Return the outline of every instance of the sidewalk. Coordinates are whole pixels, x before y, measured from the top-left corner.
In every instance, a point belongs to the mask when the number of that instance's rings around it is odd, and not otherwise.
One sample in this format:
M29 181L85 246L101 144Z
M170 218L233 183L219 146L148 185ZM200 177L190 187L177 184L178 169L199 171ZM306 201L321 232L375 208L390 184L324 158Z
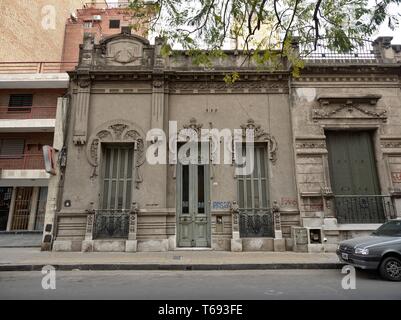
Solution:
M53 265L56 269L68 271L77 269L82 270L227 270L268 269L336 269L342 266L337 257L334 253L303 253L285 252L281 253L273 252L248 252L236 253L221 251L184 251L162 252L116 253L47 252L42 252L37 248L0 248L0 271L26 271L41 270L44 265Z

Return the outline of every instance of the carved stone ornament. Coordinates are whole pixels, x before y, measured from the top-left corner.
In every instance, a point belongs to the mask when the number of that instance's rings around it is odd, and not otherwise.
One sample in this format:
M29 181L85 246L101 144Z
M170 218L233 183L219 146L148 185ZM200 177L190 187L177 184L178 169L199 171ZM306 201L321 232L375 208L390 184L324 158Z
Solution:
M188 134L188 135L194 132L195 132L197 136L196 138L200 138L201 136L201 131L203 127L203 124L198 123L196 118L191 118L189 122L189 123L183 125L183 133L181 130L179 133L179 139L180 141L190 138L186 135Z
M107 61L112 63L116 63L122 65L140 65L143 54L143 43L128 35L120 35L111 40L108 43L104 44L106 53Z
M125 120L116 120L104 124L96 129L94 134L90 138L87 147L87 157L88 161L94 169L92 177L97 176L97 170L99 166L99 161L101 152L100 147L101 143L131 143L135 144L136 159L135 170L136 177L135 178L136 187L139 188L139 184L143 182L139 169L144 164L146 159L144 139L145 135L140 130L138 126Z
M247 123L242 125L241 126L241 127L243 131L243 138L246 138L246 131L249 130L253 130L254 132L254 141L257 142L268 142L269 150L269 158L274 164L277 160L277 158L278 144L275 138L275 137L264 131L261 127L261 125L257 124L256 123L253 119L248 119Z
M89 87L91 83L91 79L89 78L81 78L78 80L78 84L80 88L87 88Z
M380 110L375 111L366 109L361 107L360 105L356 105L351 103L347 103L336 107L326 107L318 109L314 109L312 116L315 122L321 119L378 119L384 122L388 121L387 120L387 110Z

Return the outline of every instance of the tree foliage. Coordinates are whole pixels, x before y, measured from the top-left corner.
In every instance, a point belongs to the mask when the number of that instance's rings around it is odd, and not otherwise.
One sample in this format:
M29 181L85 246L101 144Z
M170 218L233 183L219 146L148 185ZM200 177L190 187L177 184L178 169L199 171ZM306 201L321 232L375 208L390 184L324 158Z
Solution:
M163 54L171 54L171 47L178 47L188 51L193 56L196 63L206 65L210 64L211 58L224 56L224 49L228 43L245 52L247 57L261 65L268 65L274 67L284 56L293 64L295 73L299 73L302 63L297 57L291 44L296 36L305 55L316 50L323 40L329 49L344 53L351 51L360 39L366 39L373 35L384 22L392 29L397 28L400 15L394 7L400 4L401 0L241 0L162 0L152 1L134 0L129 4L133 15L147 20L151 30L166 38L168 42L163 49Z

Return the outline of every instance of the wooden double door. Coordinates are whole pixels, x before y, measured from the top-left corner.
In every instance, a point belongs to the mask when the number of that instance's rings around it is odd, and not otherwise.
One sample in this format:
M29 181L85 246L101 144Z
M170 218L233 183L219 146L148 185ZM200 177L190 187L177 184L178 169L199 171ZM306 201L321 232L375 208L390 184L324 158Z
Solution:
M368 131L328 131L326 133L329 155L329 163L331 184L335 199L337 217L340 223L378 223L384 221L384 216L383 199L381 195L375 160L372 133Z
M211 243L211 227L209 194L210 190L209 184L210 182L209 165L201 164L177 164L177 235L178 247L210 247Z

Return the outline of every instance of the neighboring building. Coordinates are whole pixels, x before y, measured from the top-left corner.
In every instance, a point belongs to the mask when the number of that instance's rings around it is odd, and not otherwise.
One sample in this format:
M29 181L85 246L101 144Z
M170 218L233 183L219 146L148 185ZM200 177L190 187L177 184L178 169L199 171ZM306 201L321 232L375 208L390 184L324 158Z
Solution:
M69 85L69 78L67 74L61 71L61 63L26 63L4 64L0 62L0 231L14 232L19 231L43 231L43 226L47 197L49 175L44 171L44 161L42 149L44 145L52 146L57 112L66 106L63 98ZM40 244L40 233L38 233L39 241L36 245ZM63 69L68 67L63 63Z
M82 40L85 21L96 14L96 19L112 26L111 18L125 26L126 11L112 8L104 2L94 2L84 4L85 8L78 10L78 21L72 22L73 13L77 7L82 6L82 1L2 1L1 19L2 43L0 50L0 231L4 236L23 231L43 231L46 204L49 210L56 206L54 200L58 194L49 194L49 202L47 199L49 182L57 185L58 178L51 179L45 171L42 146L49 145L61 151L63 144L63 120L68 104L69 75L65 71L74 69L78 62L80 41L76 42L77 37ZM41 30L41 7L54 4L57 15L57 21L55 30ZM88 31L93 32L95 38L106 34L121 33L121 26L107 30L106 26L97 25ZM40 245L41 233L38 233L39 240L34 245ZM124 3L119 3L118 7L123 7ZM16 25L25 28L20 30ZM71 18L65 23L71 13Z
M0 29L1 35L0 58L0 62L29 62L36 61L57 62L61 61L63 49L65 29L65 22L76 9L82 8L86 1L82 0L22 0L18 1L12 0L2 0L0 3Z
M128 1L110 2L109 0L106 5L101 2L94 2L81 9L78 9L75 14L69 18L66 25L64 46L62 58L63 61L78 61L79 57L79 46L82 45L84 33L90 33L94 35L95 41L99 41L101 38L120 33L122 28L135 24L135 19L132 18L132 13L127 9ZM143 37L147 37L148 26L142 22L140 29L135 31L135 33Z
M153 46L147 40L123 30L122 34L106 37L98 43L87 33L81 50L79 67L70 74L72 80L69 92L72 98L66 143L67 158L60 170L64 179L60 185L59 207L46 213L45 244L57 251L164 251L182 248L202 247L217 250L248 251L256 250L269 251L333 251L338 241L356 234L370 232L386 219L401 215L401 138L400 57L399 46L392 46L387 39L379 38L369 56L338 56L338 61L323 55L309 58L301 78L293 79L289 68L272 72L251 66L238 68L241 56L230 50L228 59L216 62L212 70L194 66L184 51L168 57L160 56L162 42L158 38ZM152 143L146 141L147 132L154 128L163 129L169 139L169 146L180 146L168 121L178 121L178 129L192 129L192 135L199 135L202 129L255 129L255 169L252 175L235 177L235 166L213 163L152 165L144 159ZM228 70L238 70L241 79L229 86L223 79ZM209 145L217 146L208 138Z

